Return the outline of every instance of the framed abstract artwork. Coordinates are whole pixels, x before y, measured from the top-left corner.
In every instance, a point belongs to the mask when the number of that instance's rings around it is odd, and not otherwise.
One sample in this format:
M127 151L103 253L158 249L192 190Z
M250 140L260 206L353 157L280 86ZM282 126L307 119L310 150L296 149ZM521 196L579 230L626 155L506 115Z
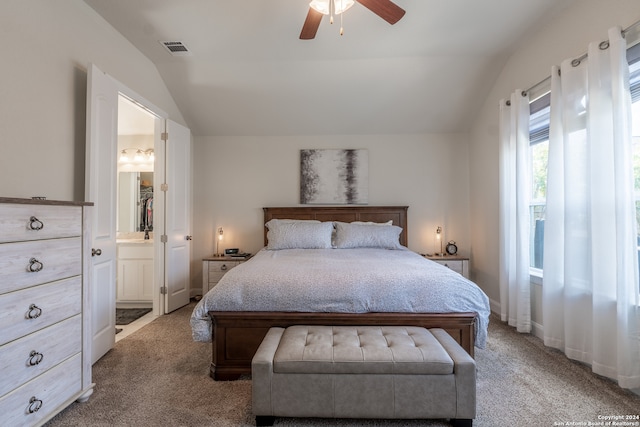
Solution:
M364 149L302 149L300 153L300 204L368 204L368 150Z

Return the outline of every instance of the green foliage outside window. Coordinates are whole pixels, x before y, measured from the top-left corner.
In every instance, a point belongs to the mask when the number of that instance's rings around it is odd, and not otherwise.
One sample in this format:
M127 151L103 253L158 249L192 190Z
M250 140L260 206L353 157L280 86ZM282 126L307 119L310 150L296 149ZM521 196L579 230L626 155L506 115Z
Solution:
M547 140L531 147L532 173L532 201L537 202L542 201L542 202L546 201L547 178L548 160L548 151L549 145ZM638 164L640 167L640 162Z

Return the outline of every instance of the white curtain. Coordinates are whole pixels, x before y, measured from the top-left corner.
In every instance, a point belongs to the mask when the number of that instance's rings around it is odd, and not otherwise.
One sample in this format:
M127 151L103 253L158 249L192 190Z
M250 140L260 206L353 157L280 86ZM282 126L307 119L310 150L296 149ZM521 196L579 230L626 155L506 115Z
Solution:
M519 90L512 94L509 102L502 100L500 104L500 251L500 299L501 319L521 332L531 332L529 258L529 217L530 183L529 118L529 100L528 95Z
M589 44L587 59L577 64L568 59L552 71L551 110L546 217L544 243L543 320L545 344L561 350L570 358L589 364L595 373L614 379L623 388L640 388L640 309L638 305L638 258L631 137L631 106L626 46L619 27L609 30L609 42Z

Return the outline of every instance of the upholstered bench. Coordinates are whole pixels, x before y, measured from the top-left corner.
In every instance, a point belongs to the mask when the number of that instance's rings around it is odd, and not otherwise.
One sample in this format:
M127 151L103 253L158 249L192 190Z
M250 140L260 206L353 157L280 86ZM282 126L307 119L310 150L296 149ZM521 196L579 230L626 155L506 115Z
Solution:
M476 412L476 363L445 330L397 326L299 326L285 328L270 328L252 360L252 403L257 425L272 425L276 417L366 418L387 419L450 419L453 425L471 426Z

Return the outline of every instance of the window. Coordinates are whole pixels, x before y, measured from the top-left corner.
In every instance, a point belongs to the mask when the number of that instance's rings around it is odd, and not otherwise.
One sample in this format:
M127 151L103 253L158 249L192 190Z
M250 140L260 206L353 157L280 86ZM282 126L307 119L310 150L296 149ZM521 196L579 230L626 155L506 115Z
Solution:
M531 176L530 213L530 265L533 273L541 274L543 267L544 225L545 219L547 173L549 137L550 92L530 102L530 152L531 163L530 168ZM636 215L637 227L640 233L640 43L628 49L627 56L630 67L630 86L632 98L633 146L633 153L636 205ZM638 261L640 265L640 234L637 236L638 248Z
M550 106L550 94L548 93L530 103L530 120L529 135L530 139L531 179L530 210L530 267L541 270L543 266L543 254L544 228L546 201L547 175L549 136Z
M636 219L637 229L640 230L640 43L633 48L629 49L629 53L636 52L635 58L629 58L631 55L627 54L630 63L630 83L632 98L632 131L633 153L635 193ZM637 237L638 251L638 260L640 264L640 233Z

